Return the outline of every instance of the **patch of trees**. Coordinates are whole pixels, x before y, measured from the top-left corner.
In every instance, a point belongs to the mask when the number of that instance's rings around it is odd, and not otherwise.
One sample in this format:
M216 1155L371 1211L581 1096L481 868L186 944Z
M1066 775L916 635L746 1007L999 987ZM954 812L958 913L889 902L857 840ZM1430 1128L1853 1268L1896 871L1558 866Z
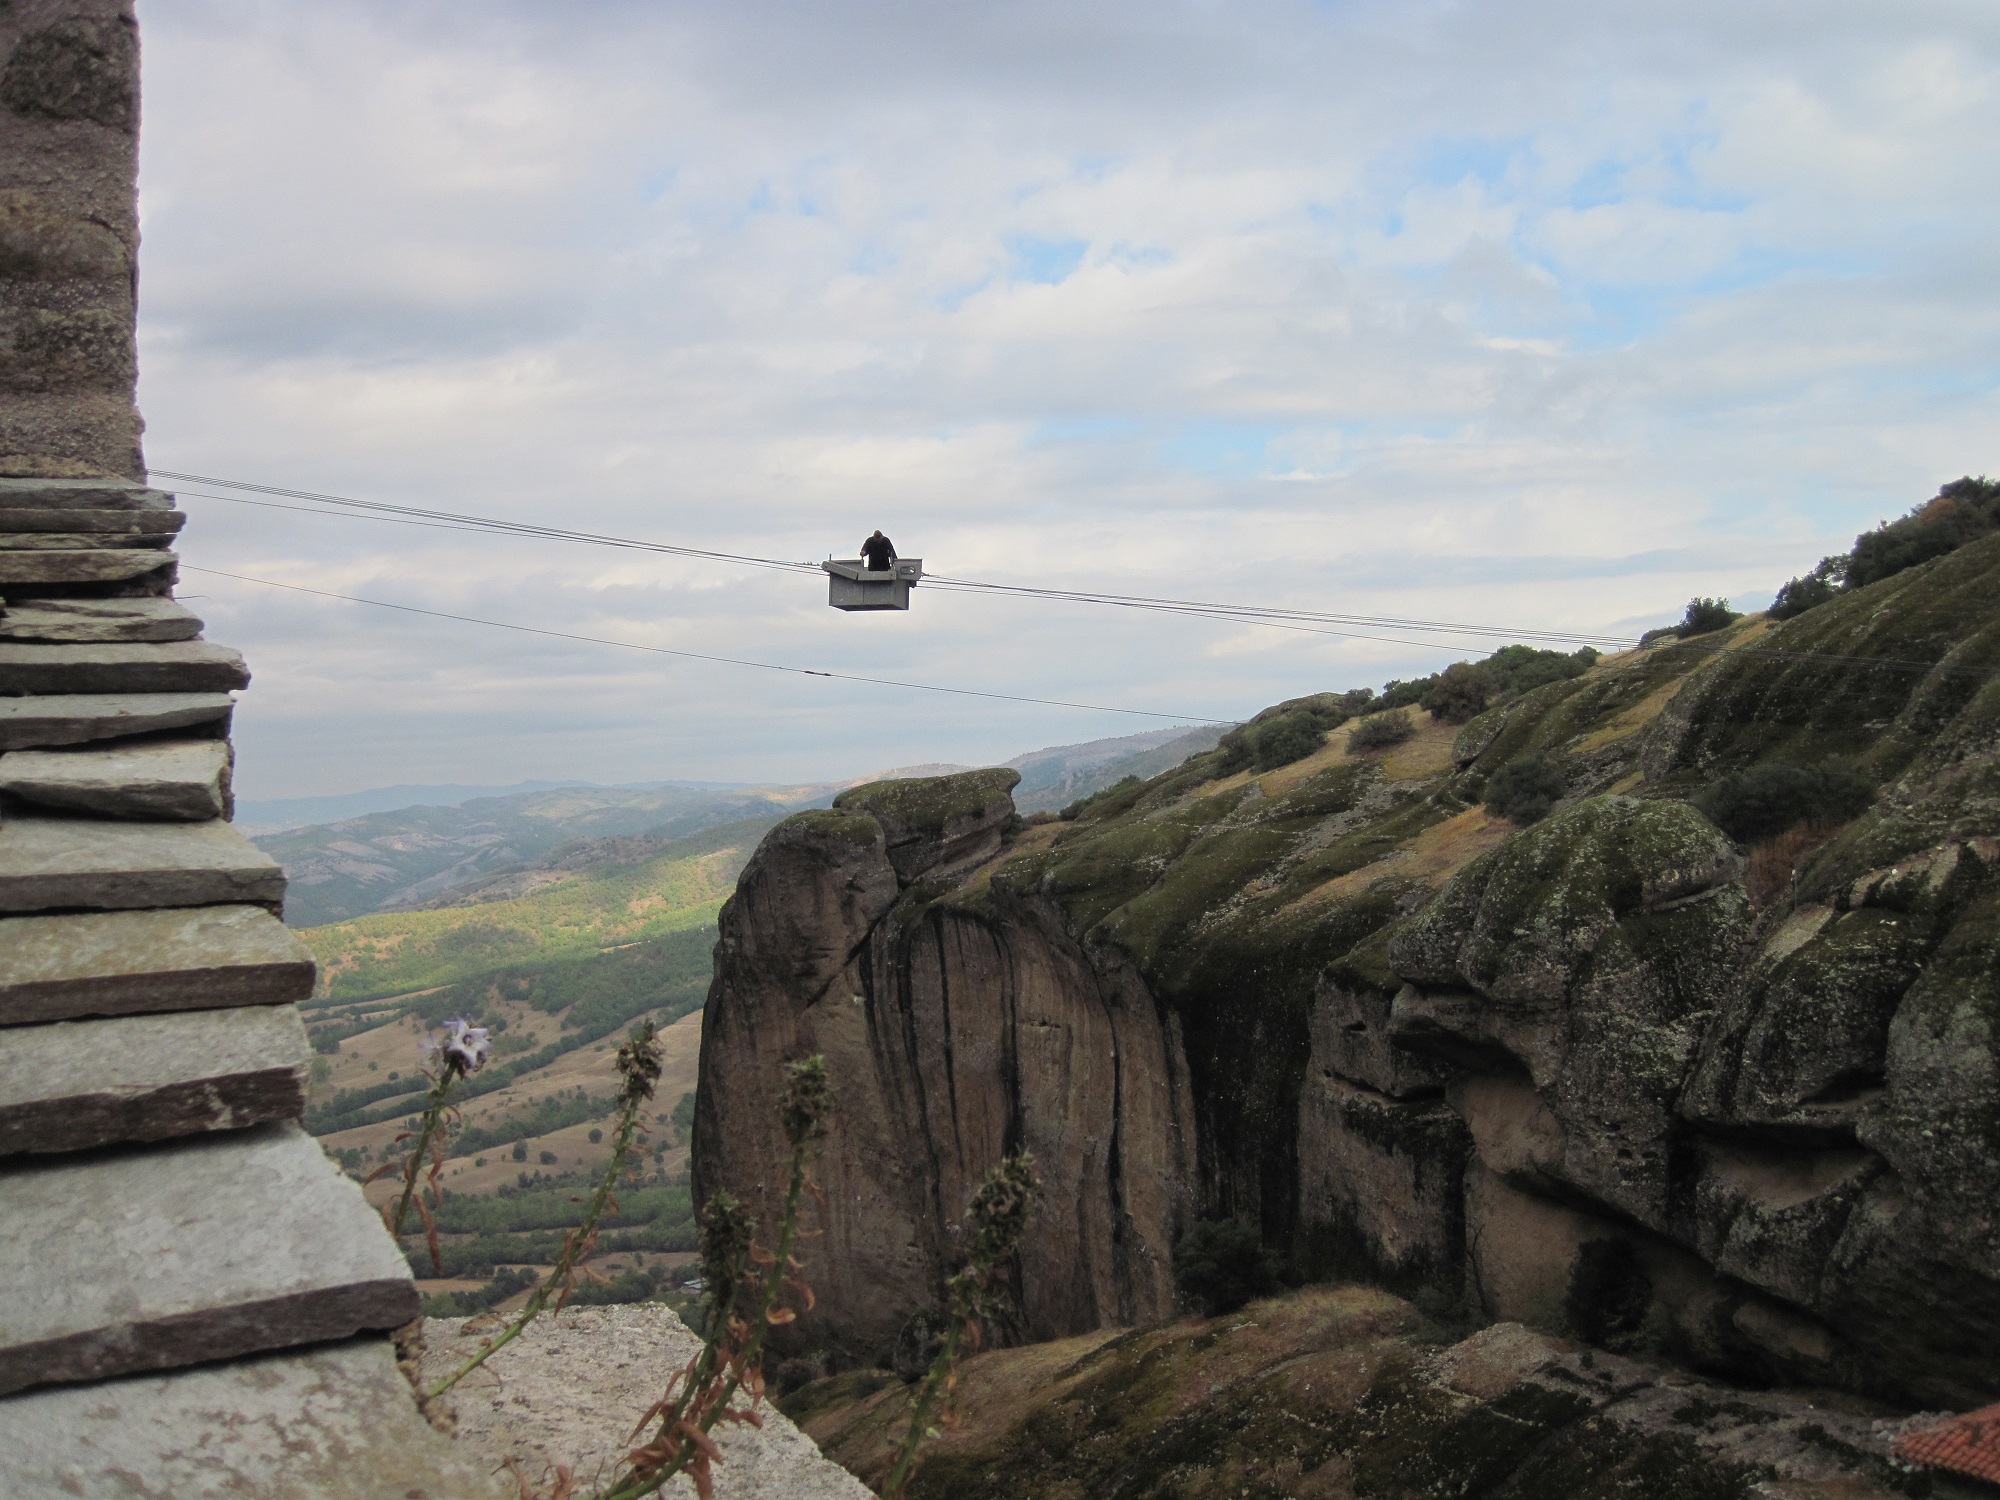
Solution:
M471 1126L458 1133L452 1141L452 1152L458 1155L501 1147L528 1137L539 1137L564 1128L609 1115L618 1102L612 1097L596 1098L588 1096L579 1088L572 1091L542 1099L531 1114L509 1116L489 1126ZM525 1160L525 1152L515 1155L515 1160Z
M1874 531L1861 534L1848 554L1825 557L1810 573L1788 581L1780 590L1769 614L1779 620L1793 618L1831 600L1838 592L1861 588L1947 554L2000 529L2000 481L1966 476L1942 486L1937 495L1898 519L1880 524Z
M1872 802L1874 788L1870 778L1850 765L1835 761L1808 768L1770 761L1724 777L1693 798L1695 807L1738 843L1749 844L1772 838L1794 827L1807 825L1836 826L1859 816Z
M1428 678L1389 682L1374 706L1381 709L1418 705L1447 723L1464 723L1495 704L1506 702L1546 685L1584 675L1600 655L1588 646L1570 654L1515 644L1501 649L1481 662L1457 662Z
M1639 644L1644 647L1661 638L1690 638L1719 631L1742 617L1740 613L1732 610L1726 598L1695 597L1689 601L1682 620L1674 625L1644 632Z
M1567 789L1561 773L1542 757L1531 755L1509 760L1498 768L1488 780L1483 797L1484 804L1490 812L1525 826L1545 818Z

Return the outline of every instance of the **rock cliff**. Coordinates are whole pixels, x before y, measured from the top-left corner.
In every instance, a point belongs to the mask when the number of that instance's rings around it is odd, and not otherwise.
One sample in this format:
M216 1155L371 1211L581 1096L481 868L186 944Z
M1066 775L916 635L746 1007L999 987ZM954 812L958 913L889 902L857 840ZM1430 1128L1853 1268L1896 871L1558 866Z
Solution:
M1627 1353L1668 1355L1739 1379L1807 1382L1929 1404L1969 1405L2000 1389L2000 627L2000 538L1990 538L1777 625L1764 619L1615 658L1452 726L1425 721L1407 743L1364 752L1336 726L1316 752L1260 775L1225 743L1144 784L1112 788L1060 824L1021 825L1004 771L864 787L771 833L725 909L707 1014L695 1153L698 1195L722 1185L756 1201L778 1182L772 1099L784 1059L825 1051L841 1096L812 1271L822 1307L790 1332L796 1343L872 1357L936 1294L971 1183L1007 1149L1033 1148L1050 1183L1018 1267L1019 1337L1051 1338L1170 1312L1172 1245L1199 1218L1250 1217L1299 1280L1370 1279L1445 1315L1519 1321ZM1693 804L1704 789L1753 769L1837 762L1876 788L1863 815L1739 846ZM1521 829L1480 806L1488 778L1523 755L1555 767L1566 790L1548 819ZM1319 694L1259 717L1338 725L1346 700Z

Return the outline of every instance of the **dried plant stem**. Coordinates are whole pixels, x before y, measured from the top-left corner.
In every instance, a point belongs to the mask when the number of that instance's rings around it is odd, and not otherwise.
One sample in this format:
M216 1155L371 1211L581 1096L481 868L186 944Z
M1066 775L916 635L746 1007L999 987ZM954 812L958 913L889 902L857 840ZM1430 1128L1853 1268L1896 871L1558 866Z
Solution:
M797 1242L799 1210L810 1182L810 1158L825 1132L831 1101L823 1057L812 1057L791 1065L781 1111L791 1151L784 1209L775 1253L749 1248L750 1260L770 1263L748 1328L733 1314L734 1291L716 1298L710 1305L711 1328L676 1400L654 1408L661 1418L653 1441L633 1454L634 1472L592 1500L641 1500L690 1467L700 1496L712 1494L708 1467L720 1457L707 1435L724 1418L762 1425L753 1404L762 1394L761 1355L770 1327L795 1319L796 1311L779 1303L788 1280L806 1294L809 1308L812 1294L793 1274L800 1268L791 1254ZM747 1382L752 1388L753 1410L734 1412L729 1402Z
M448 1056L442 1063L436 1080L429 1094L416 1142L406 1162L402 1190L390 1221L391 1235L399 1236L416 1195L421 1168L445 1115L449 1096L461 1075L459 1063Z
M1024 1151L1009 1156L985 1177L971 1199L967 1216L972 1231L967 1264L946 1282L944 1301L947 1327L941 1346L928 1371L890 1477L881 1492L883 1500L898 1500L913 1474L921 1442L932 1433L932 1418L942 1398L955 1387L957 1358L963 1341L969 1338L977 1348L980 1320L995 1313L1004 1301L996 1284L1005 1265L1011 1260L1026 1229L1029 1211L1040 1190L1031 1154Z
M650 1099L659 1071L652 1023L644 1023L620 1051L619 1062L627 1081L611 1157L586 1208L581 1224L567 1235L555 1266L504 1331L482 1345L479 1351L428 1391L428 1398L440 1397L515 1338L554 1300L559 1310L573 1289L573 1275L595 1246L599 1225L607 1209L613 1206L615 1189L624 1174L631 1150L640 1135L642 1107ZM641 1081L647 1062L652 1070ZM635 1056L642 1060L636 1064L628 1061Z
M893 1500L901 1495L912 1474L921 1442L931 1431L933 1414L943 1393L954 1374L960 1344L969 1321L961 1318L953 1321L945 1336L939 1352L929 1369L900 1448L896 1464L881 1494L885 1500Z

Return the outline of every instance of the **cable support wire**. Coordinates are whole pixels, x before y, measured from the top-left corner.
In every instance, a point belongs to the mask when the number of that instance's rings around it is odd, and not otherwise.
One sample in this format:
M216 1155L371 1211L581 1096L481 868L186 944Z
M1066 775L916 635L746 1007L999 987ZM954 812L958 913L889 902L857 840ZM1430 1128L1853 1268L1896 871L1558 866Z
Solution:
M1308 633L1493 655L1495 650L1435 640L1416 641L1357 630L1327 630L1304 622L1459 632L1512 641L1593 642L1628 648L1639 644L1631 638L1511 629L1504 627L1247 606L1000 584L925 574L924 585L999 595L1097 604L1243 622ZM338 511L255 501L231 494L205 497L290 511L490 534L517 535L673 555L818 575L818 563L788 561L349 498L166 470L152 470L155 476L349 508ZM1162 714L878 679L634 645L628 642L580 636L329 593L300 586L246 578L247 582L467 622L705 660L923 690L1207 723L1233 723L1238 721ZM1728 654L1792 662L1989 677L1991 670L1902 659L1777 650L1742 645Z
M1018 695L808 668L650 645L462 615L450 612L359 597L182 563L181 570L351 603L558 639L767 671L942 694L1161 719L1177 723L1232 725L1239 721Z
M1444 633L1572 645L1631 646L1637 641L1605 633L1561 632L1457 622L1401 618L1015 585L926 573L924 584L948 590L1045 601L1087 604L1218 619L1300 632L1446 649L1473 649L1450 643L1380 636L1381 629ZM347 509L384 520L403 518L404 523L564 541L788 571L819 572L817 562L783 560L429 509L167 470L154 470L156 476ZM341 512L283 505L270 507L312 514L337 514ZM233 495L208 495L216 499L255 504ZM1321 629L1317 626L1344 626L1348 629Z

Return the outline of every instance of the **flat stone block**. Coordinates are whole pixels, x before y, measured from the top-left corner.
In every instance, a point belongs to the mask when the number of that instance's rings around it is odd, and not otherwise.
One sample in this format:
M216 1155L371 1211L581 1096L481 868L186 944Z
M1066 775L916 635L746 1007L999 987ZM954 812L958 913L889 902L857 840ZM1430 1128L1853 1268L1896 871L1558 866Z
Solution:
M0 642L0 693L47 694L219 692L245 688L251 677L240 653L232 648L202 641L173 642L33 643Z
M124 819L176 821L201 821L228 815L231 748L226 740L155 741L99 748L13 751L0 755L0 791L34 804Z
M485 1456L432 1430L419 1415L387 1338L365 1337L309 1350L262 1355L220 1366L127 1378L89 1386L53 1387L0 1400L0 1493L23 1500L74 1500L78 1497L133 1500L149 1495L185 1500L495 1500L519 1494Z
M89 1016L286 1004L311 997L317 968L307 947L270 912L259 906L226 905L184 909L146 910L0 918L0 1025L20 1025Z
M175 641L191 639L199 634L205 622L183 606L167 598L137 598L129 599L43 599L19 601L0 614L0 639L58 642Z
M297 1123L283 1123L89 1155L17 1160L0 1169L0 1200L7 1208L7 1232L0 1241L0 1395L42 1384L100 1380L394 1328L416 1315L421 1302L405 1262L357 1185L343 1176Z
M55 694L0 699L0 751L65 745L211 724L217 733L227 733L234 701L220 692L169 694Z
M286 879L277 862L225 822L155 824L20 814L0 822L0 912L192 906L249 902L276 906L282 902Z
M0 584L111 582L136 578L177 560L174 552L145 549L97 549L36 552L0 551Z
M0 533L79 533L113 535L120 534L171 534L179 532L185 523L186 515L176 510L151 509L139 510L29 509L0 505Z
M172 509L174 496L135 482L94 479L0 478L0 509Z
M0 1156L88 1149L233 1129L302 1116L312 1051L296 1007L277 1006L127 1016L13 1028L0 1035Z
M0 530L0 552L63 551L97 548L163 548L171 545L174 536L164 533L74 533L14 531Z

